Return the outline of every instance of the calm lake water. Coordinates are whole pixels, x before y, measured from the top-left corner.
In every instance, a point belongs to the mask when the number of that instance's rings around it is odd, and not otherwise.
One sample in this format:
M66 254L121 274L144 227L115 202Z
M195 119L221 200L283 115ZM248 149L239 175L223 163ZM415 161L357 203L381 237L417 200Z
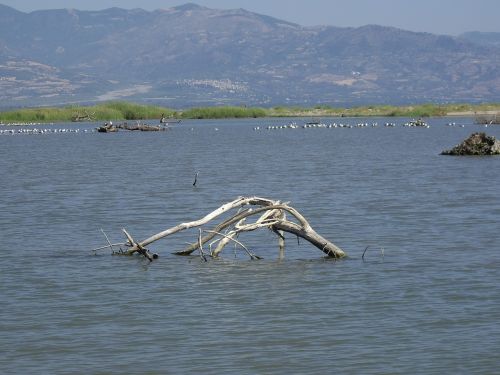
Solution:
M500 126L484 128L467 119L429 119L430 128L402 128L403 119L396 119L397 127L382 126L392 119L342 119L342 123L368 122L369 127L355 128L265 130L266 125L287 125L288 119L209 121L186 121L167 132L105 134L88 132L95 124L57 124L51 128L78 127L81 132L38 135L0 135L0 300L0 374L282 374L491 374L500 372L500 157L454 157L438 155L480 129L500 139ZM113 242L123 241L122 227L139 240L179 223L195 220L235 197L255 195L288 201L308 219L315 230L345 250L350 258L340 261L327 260L319 250L288 235L285 260L278 260L277 238L267 231L246 234L238 238L264 260L248 261L240 250L229 245L220 260L201 261L199 256L179 257L171 254L197 238L196 229L150 245L161 256L153 265L138 257L111 256L106 250L94 254L91 249L107 244L99 228L103 228ZM197 187L192 186L195 171L199 171ZM360 256L368 245L364 261Z

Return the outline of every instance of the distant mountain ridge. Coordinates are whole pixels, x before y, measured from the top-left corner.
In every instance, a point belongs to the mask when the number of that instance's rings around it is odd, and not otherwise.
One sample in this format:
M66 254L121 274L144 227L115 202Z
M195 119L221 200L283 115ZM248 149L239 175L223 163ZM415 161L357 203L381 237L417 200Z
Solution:
M336 105L426 102L500 101L500 47L491 43L483 43L466 36L456 37L412 32L394 28L371 25L355 28L342 28L330 26L307 27L241 9L225 10L208 9L191 3L177 7L149 12L141 9L126 10L115 8L98 11L82 11L71 9L47 10L24 13L0 4L0 102L2 106L44 105L117 99L143 101L178 107L217 104L258 105L306 105L325 104Z
M500 47L500 32L480 32L475 31L471 32L467 32L460 35L460 37L469 41L483 45L488 46Z

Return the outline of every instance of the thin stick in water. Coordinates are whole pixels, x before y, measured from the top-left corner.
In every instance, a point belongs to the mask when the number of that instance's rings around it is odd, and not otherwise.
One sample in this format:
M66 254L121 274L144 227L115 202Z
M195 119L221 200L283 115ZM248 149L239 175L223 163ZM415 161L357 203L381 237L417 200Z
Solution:
M108 237L102 228L100 228L101 231L105 237L111 251L112 253L113 251L113 247Z
M369 247L369 244L365 249L362 255L362 259L364 260L364 257L366 252Z
M206 233L214 233L223 237L227 238L232 241L241 246L247 253L251 259L262 259L262 257L256 255L250 252L245 245L240 242L241 241L236 240L230 236L226 235L226 234L215 231L209 230L205 230Z
M201 232L202 234L201 228L199 228L199 232L198 241L200 256L206 263L207 261L207 260L204 254L202 245Z

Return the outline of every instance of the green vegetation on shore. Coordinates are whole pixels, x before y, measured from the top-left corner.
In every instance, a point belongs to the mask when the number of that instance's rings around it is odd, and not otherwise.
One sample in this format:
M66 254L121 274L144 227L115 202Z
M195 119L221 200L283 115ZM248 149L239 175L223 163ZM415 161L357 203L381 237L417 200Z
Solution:
M193 108L182 112L181 117L185 119L210 119L233 118L253 118L264 117L268 116L266 110L258 108L234 107L228 106L230 107L213 107Z
M254 108L228 106L222 107L211 107L195 108L179 111L163 107L123 102L107 102L92 106L80 106L76 105L58 108L49 107L31 108L0 112L0 122L5 123L58 122L69 122L78 117L85 119L87 115L94 121L118 120L116 121L151 119L160 119L162 115L168 118L199 119L276 117L371 117L379 116L384 117L390 116L401 117L427 117L456 115L473 116L477 113L500 112L500 103L470 105L472 104L448 104L444 105L428 104L402 106L380 105L345 108L336 108L328 106L317 106L313 108L292 107Z
M443 105L435 104L427 104L400 106L384 105L362 106L347 108L336 108L328 106L316 106L313 108L289 107L275 107L267 110L267 116L274 117L329 117L338 117L342 116L349 117L411 117L415 118L422 117L432 117L462 115L474 115L474 113L482 113L490 111L500 111L500 103L493 103L491 104L447 104Z
M170 109L156 106L146 105L124 102L108 102L92 106L78 106L76 105L58 108L50 107L31 108L0 112L0 121L7 123L50 122L68 122L73 121L77 116L85 119L88 115L93 121L121 120L137 120L144 119L159 118L163 115L166 117L175 117L177 113Z

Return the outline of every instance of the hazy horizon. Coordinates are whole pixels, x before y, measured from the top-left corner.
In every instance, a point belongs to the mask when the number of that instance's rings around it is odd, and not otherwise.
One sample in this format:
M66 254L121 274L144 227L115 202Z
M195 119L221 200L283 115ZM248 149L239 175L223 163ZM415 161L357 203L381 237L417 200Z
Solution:
M35 0L0 0L0 4L6 5L23 12L50 9L72 8L80 10L100 10L112 7L117 7L126 9L139 8L150 10L169 8L190 2L210 8L219 9L230 9L239 8L306 26L328 25L342 27L356 27L372 24L394 27L412 31L451 35L458 35L468 31L499 32L500 28L496 18L500 11L500 2L493 0L443 0L439 1L423 0L416 2L408 0L339 0L287 0L201 0L195 1L161 0L46 0L42 3Z

